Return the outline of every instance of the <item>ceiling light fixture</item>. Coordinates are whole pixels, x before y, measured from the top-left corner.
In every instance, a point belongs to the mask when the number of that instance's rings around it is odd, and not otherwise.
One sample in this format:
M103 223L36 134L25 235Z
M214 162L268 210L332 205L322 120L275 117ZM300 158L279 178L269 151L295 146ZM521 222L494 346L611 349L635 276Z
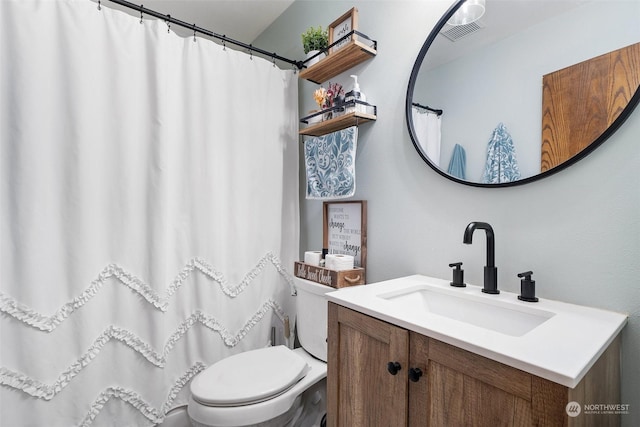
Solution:
M453 16L449 19L448 24L453 26L457 26L464 25L471 23L478 20L484 15L485 11L485 0L467 0L460 7Z

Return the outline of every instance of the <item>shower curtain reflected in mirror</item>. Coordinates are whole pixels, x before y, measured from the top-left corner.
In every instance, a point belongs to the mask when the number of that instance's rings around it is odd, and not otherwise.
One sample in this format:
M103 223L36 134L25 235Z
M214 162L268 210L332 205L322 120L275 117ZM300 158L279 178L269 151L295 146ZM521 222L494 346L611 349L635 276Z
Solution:
M413 105L412 110L412 117L415 130L422 151L436 166L440 166L441 146L441 115Z
M151 425L161 422L168 410L186 403L189 380L206 366L228 355L267 345L272 325L281 332L284 315L293 316L292 280L289 270L298 254L298 196L297 79L293 72L280 70L267 61L222 47L206 39L181 38L167 29L165 22L140 19L87 1L5 1L0 3L0 201L1 225L0 336L0 426Z

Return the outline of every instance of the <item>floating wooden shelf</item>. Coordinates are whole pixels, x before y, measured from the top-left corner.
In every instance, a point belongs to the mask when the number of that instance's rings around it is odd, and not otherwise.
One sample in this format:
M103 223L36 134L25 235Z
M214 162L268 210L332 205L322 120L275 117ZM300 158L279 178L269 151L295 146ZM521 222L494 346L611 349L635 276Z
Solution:
M306 128L300 129L299 133L300 135L319 136L347 128L351 126L356 126L367 122L374 121L378 118L375 114L371 114L359 112L352 112L318 123L312 124Z
M315 64L303 70L299 73L299 77L315 83L320 84L364 61L374 57L378 53L375 49L358 40L351 40L348 44L336 51L330 54Z

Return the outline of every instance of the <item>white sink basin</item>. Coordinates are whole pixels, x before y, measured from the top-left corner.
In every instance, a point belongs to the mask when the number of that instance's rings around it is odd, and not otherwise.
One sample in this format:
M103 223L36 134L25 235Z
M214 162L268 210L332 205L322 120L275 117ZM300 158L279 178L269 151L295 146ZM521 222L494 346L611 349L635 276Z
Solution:
M326 294L329 301L403 328L449 344L572 388L577 386L585 374L627 323L627 315L599 309L569 304L540 297L539 303L520 302L517 294L503 290L497 295L482 294L480 286L470 284L463 288L453 288L447 280L418 275L414 275L372 284L342 288ZM554 284L539 283L539 290L543 291Z
M554 313L542 310L511 305L507 306L489 302L486 298L479 297L475 298L469 295L432 289L425 285L396 292L381 294L377 296L399 305L400 310L408 310L419 313L431 313L501 333L513 336L521 336L532 330L554 316Z

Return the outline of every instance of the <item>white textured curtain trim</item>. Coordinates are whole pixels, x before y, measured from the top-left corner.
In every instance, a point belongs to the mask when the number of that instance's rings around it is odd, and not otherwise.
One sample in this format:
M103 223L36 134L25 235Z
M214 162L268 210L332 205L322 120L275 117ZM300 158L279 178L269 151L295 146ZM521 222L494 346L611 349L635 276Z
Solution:
M298 184L297 79L293 72L277 69L269 61L226 49L208 40L178 37L162 21L145 20L83 0L0 0L0 336L0 426L144 426L159 423L170 409L187 403L189 380L210 364L228 355L267 345L273 325L281 343L284 315L294 316L290 268L298 253Z

